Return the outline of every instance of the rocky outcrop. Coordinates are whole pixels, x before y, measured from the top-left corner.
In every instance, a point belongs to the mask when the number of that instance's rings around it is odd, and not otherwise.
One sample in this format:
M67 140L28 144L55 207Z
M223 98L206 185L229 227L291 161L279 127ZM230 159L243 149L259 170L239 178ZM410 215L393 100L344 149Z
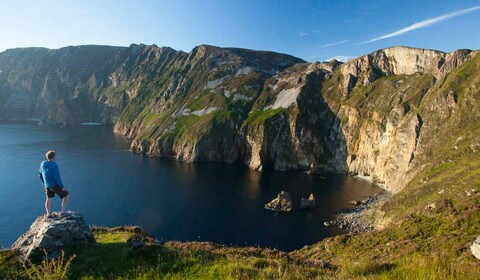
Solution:
M290 194L288 192L282 191L282 192L278 194L277 198L274 199L265 205L265 209L270 210L272 210L278 212L291 212L292 210L292 202Z
M315 205L315 198L313 194L313 193L307 198L301 198L300 205L300 209L314 209Z
M65 214L55 213L52 218L48 218L44 215L39 216L31 226L29 230L24 234L12 245L12 249L16 250L22 258L29 258L43 256L45 251L48 258L54 258L60 255L60 251L68 246L81 244L94 243L95 239L90 228L86 223L82 215L78 212L70 212Z
M340 67L342 74L346 78L343 83L342 87L345 94L358 84L362 86L367 86L380 77L387 75L412 75L416 73L429 74L439 77L448 73L473 57L478 52L473 52L469 50L460 50L450 53L446 53L434 50L420 49L405 47L393 47L380 50L353 60Z
M476 258L480 260L480 236L478 236L475 241L474 241L470 247L472 253Z

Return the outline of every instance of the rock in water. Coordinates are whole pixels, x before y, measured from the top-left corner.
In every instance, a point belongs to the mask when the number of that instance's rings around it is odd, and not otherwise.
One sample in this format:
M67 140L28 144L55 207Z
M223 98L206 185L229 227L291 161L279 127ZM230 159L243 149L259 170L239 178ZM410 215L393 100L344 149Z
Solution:
M278 194L277 198L266 204L265 205L265 209L282 212L290 212L292 209L292 203L290 194L284 191L282 191L282 192Z
M480 259L480 236L478 236L471 246L470 248L473 255L478 259Z
M39 216L31 226L29 230L24 234L12 245L12 249L16 250L22 258L28 258L42 256L45 250L49 258L58 256L63 248L67 246L85 243L94 243L95 239L90 227L86 223L80 212L69 212L65 214L54 213L53 218L48 218L44 215Z
M314 209L315 205L315 198L313 194L312 192L307 200L307 198L302 198L300 204L300 208L303 209Z

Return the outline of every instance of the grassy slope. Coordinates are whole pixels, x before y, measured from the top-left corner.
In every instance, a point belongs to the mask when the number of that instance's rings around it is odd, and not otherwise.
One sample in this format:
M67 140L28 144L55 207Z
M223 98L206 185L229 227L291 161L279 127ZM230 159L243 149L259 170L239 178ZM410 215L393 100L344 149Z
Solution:
M294 279L314 278L331 272L325 269L316 269L311 262L299 258L293 258L280 251L255 248L235 248L222 246L210 243L192 243L171 242L161 245L154 245L137 250L133 250L126 242L128 238L139 232L134 228L125 227L108 230L99 230L94 233L98 244L68 249L66 256L76 255L69 268L67 274L70 279L207 279ZM26 278L26 273L20 263L10 251L0 251L0 278L5 279Z

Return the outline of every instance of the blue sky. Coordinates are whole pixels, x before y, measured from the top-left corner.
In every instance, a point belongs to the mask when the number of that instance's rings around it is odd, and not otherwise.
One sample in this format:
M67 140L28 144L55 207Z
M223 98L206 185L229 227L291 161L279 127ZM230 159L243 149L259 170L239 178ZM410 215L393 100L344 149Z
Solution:
M253 0L220 0L203 1L199 0L141 1L90 1L47 0L43 1L1 1L0 18L0 51L10 48L39 46L53 48L75 45L91 44L125 46L135 43L156 44L160 46L169 46L175 49L187 51L200 44L207 44L225 47L237 47L286 53L311 61L323 61L337 56L353 57L369 53L378 49L400 45L449 51L463 48L480 49L480 1L464 0L460 1L426 0L409 1L393 0L337 1L319 0L315 1Z

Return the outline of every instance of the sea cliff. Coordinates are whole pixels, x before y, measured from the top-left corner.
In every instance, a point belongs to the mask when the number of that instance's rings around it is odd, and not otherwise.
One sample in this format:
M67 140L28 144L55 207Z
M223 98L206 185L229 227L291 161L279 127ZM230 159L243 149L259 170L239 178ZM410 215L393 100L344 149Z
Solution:
M14 49L0 53L0 100L3 105L0 118L12 120L38 119L47 124L76 124L89 121L115 124L114 132L130 137L135 152L187 161L211 161L242 162L254 169L305 170L312 172L326 170L363 176L395 193L401 190L423 167L433 164L431 155L445 142L437 140L443 131L455 131L467 118L469 123L477 119L478 100L473 96L477 89L479 51L461 50L450 53L404 47L386 48L341 64L337 61L308 63L292 56L270 52L200 45L187 54L167 47L132 45L128 47L89 46L69 47L53 50L38 48ZM449 134L461 137L462 131Z

